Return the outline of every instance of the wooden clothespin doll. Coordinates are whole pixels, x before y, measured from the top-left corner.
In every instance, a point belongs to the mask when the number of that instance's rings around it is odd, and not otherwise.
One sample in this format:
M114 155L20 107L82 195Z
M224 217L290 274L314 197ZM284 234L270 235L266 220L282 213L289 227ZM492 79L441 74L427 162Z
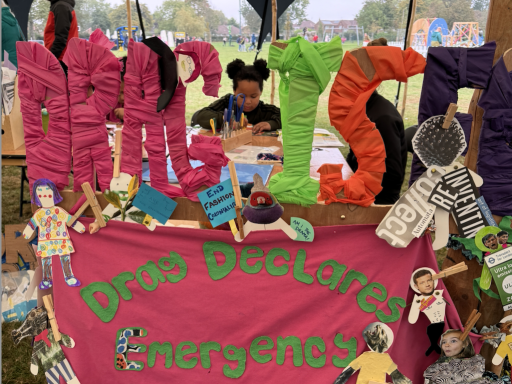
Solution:
M363 332L363 336L370 350L361 354L347 366L334 382L334 384L345 384L356 371L360 370L356 384L368 384L371 382L386 383L386 374L390 375L394 384L412 384L412 381L398 371L397 366L386 352L392 345L394 338L393 331L385 324L380 322L376 322L368 325Z
M436 273L432 268L423 267L414 271L411 276L410 287L420 295L415 295L411 307L408 319L410 324L415 324L419 317L421 311L427 316L431 323L427 328L427 334L431 344L425 353L428 357L434 349L440 355L441 351L438 341L443 332L445 323L444 324L446 306L446 302L443 296L443 290L436 290L438 282L432 278Z
M504 334L504 337L501 342L492 360L492 365L500 365L503 361L506 356L508 356L510 361L512 358L512 314L503 318L500 322L500 332Z
M51 181L47 179L39 179L34 182L32 189L32 203L42 207L36 211L28 223L23 233L24 239L29 239L37 227L38 231L38 243L36 255L41 258L43 273L42 281L39 285L39 289L44 290L53 286L52 267L52 255L59 255L66 283L70 286L76 287L81 285L80 281L74 276L71 266L70 254L75 251L70 238L67 222L72 216L62 208L55 206L63 200L59 193L55 184ZM79 233L85 232L85 227L78 220L71 227Z

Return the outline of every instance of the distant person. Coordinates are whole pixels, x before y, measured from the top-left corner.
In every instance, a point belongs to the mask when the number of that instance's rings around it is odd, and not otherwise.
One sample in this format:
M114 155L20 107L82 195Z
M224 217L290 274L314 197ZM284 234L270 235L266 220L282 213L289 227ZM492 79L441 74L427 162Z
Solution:
M241 37L240 46L241 44L241 51L244 52L246 51L245 40L245 38L243 37Z
M329 35L327 34L325 37L325 42L329 42L331 39Z
M232 36L233 35L229 34L229 46L232 46Z
M241 52L241 47L242 49L241 45L241 41L242 37L240 35L237 39L238 48L238 52Z
M225 36L223 39L223 46L227 46L226 45L227 40Z
M243 112L249 123L253 125L253 134L257 134L265 131L274 131L281 128L281 117L279 108L271 104L267 104L260 100L263 89L263 82L267 80L270 74L266 61L262 59L258 59L251 65L246 65L241 59L236 59L228 64L226 72L229 78L233 80L233 94L237 95L241 93L245 95L245 101ZM230 98L231 94L227 94L208 106L194 113L191 123L192 127L197 124L206 129L211 129L210 124L210 119L216 118L217 122L217 129L220 129L223 119L224 109L228 108ZM237 102L240 107L243 99L240 96Z
M254 33L251 36L251 47L254 48L256 47L256 37Z
M313 42L316 43L318 43L319 38L317 34L315 34L313 38Z
M442 46L442 42L443 43L441 31L442 31L441 27L439 27L435 30L437 31L432 32L431 37L431 46L434 47Z
M63 63L62 59L66 51L67 45L70 39L78 36L78 26L74 8L75 4L75 0L48 0L51 4L46 26L44 32L44 46L58 59L66 74L67 74L67 66Z
M8 53L9 57L9 61L17 68L18 66L17 62L16 43L18 41L25 41L23 34L16 19L11 12L9 7L7 1L2 0L2 50L1 57L2 63L4 60L4 50Z

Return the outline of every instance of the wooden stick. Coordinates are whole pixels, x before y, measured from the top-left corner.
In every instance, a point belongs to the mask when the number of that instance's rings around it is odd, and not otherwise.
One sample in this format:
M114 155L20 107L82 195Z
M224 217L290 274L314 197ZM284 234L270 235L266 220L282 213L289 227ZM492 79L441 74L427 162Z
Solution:
M464 341L467 337L469 333L480 317L482 315L475 309L474 309L471 314L466 323L464 327L464 331L462 335L458 338L462 341Z
M122 130L118 129L114 131L116 135L115 140L114 164L113 177L117 179L120 175L120 160L121 152L122 134Z
M417 0L413 0L412 3L412 8L410 17L409 22L409 28L407 32L405 48L406 49L410 46L410 42L412 31L412 27L414 22L416 9ZM405 112L407 96L408 83L406 82L404 86L404 93L403 97L401 115L403 119Z
M435 280L442 278L462 272L468 270L468 266L463 262L456 265L441 271L437 274L432 276L432 279Z
M272 31L271 42L274 43L277 39L276 40L277 28L277 2L276 0L272 0ZM275 73L273 69L271 72L271 87L270 104L274 105L275 89Z
M457 104L453 103L450 103L450 104L445 115L444 124L443 122L442 128L447 129L449 128L451 123L458 108Z
M237 217L237 221L239 226L240 238L244 240L243 220L241 216L242 201L239 183L238 178L236 173L235 164L232 160L228 164L229 170L233 188L236 207L235 208L236 213Z
M101 229L102 228L106 226L106 224L103 218L102 211L94 192L92 190L89 183L87 182L82 184L82 188L93 211L95 217Z
M44 305L47 311L50 324L54 335L55 341L58 341L57 342L61 340L61 335L59 331L57 321L56 321L53 309L53 301L51 295L44 295L43 298Z
M67 226L70 227L76 222L76 221L83 213L87 208L90 205L87 199L77 211L73 217L67 222Z
M127 17L128 35L128 43L132 36L132 26L131 11L131 7L130 0L126 0L127 13Z

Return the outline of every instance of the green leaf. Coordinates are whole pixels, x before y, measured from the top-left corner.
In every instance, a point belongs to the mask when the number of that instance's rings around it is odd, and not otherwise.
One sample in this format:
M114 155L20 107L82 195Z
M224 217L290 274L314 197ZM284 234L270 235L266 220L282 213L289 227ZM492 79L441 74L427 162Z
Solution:
M104 194L103 194L106 200L115 207L121 210L122 208L121 202L119 196L115 193L111 191L107 190L105 190Z
M486 263L485 262L482 271L480 283L480 286L484 291L489 289L491 285L492 279L492 275Z
M482 278L477 278L473 280L473 290L476 298L477 297L482 302L481 297L479 291L481 290L490 297L499 300L501 300L498 294L497 294L493 291L491 289L481 289L480 287L480 279Z
M505 231L509 234L509 237L512 237L511 218L511 216L507 216L503 217L499 225L499 228Z
M133 196L137 193L138 187L138 176L136 175L134 175L130 181L128 188L128 192L129 196Z
M474 238L465 238L453 237L453 239L458 241L463 245L466 250L471 252L473 255L477 257L480 262L482 259L482 251L476 246Z
M146 213L142 211L139 210L139 211L128 212L128 217L132 220L140 224L142 224L146 215Z

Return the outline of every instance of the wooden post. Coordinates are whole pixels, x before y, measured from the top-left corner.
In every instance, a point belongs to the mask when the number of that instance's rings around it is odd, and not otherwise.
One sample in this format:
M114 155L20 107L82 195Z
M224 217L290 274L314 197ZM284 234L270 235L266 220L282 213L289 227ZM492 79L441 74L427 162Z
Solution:
M412 0L412 6L410 18L409 23L409 28L407 32L405 48L406 49L410 46L411 32L415 17L416 7L417 0ZM403 97L401 114L402 118L404 118L405 112L407 95L408 83L406 82L404 86L404 92Z
M115 136L114 160L113 178L118 178L120 175L120 158L121 154L122 138L122 130L120 129L116 129L115 131L116 137Z
M132 37L132 26L131 11L131 7L130 0L126 0L127 13L127 17L128 35L129 33L128 42Z
M244 239L243 220L241 216L242 202L240 188L234 162L230 161L228 164L228 166L230 173L231 180L233 188L236 207L235 209L236 211L238 226L239 224L240 239Z
M271 41L273 44L276 40L277 28L277 0L272 0L272 32ZM274 70L271 70L271 87L270 104L274 104L275 90L275 74Z

